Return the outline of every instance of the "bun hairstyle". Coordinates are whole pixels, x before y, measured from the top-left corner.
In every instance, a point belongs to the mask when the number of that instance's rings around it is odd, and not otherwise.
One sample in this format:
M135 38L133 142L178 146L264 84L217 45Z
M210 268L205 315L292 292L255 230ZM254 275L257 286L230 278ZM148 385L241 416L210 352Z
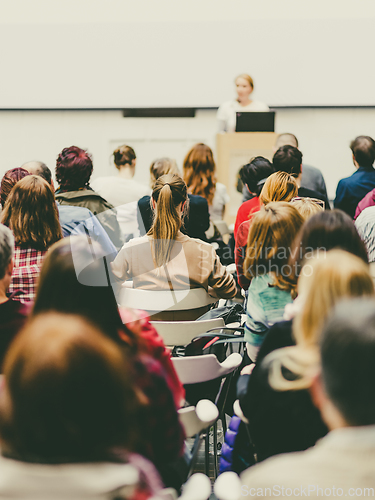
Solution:
M182 223L181 217L177 210L178 205L185 203L184 207L185 213L187 208L187 188L183 179L178 174L168 174L160 177L156 182L152 194L152 199L156 203L156 207L153 225L148 233L153 239L152 247L156 266L160 267L169 262L172 248L178 232L180 230Z
M164 158L159 158L153 161L150 167L150 172L151 188L153 188L155 183L159 177L163 175L170 174L175 174L179 175L179 171L177 165L176 160L166 157L162 157Z
M136 159L136 156L134 151L132 147L125 145L123 145L119 147L113 152L114 161L116 168L120 169L120 167L128 164L131 165L132 161Z

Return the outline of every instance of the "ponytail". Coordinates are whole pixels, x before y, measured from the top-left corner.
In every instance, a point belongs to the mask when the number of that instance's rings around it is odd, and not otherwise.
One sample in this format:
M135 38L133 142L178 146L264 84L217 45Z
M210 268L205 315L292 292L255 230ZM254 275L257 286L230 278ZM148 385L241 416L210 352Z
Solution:
M155 264L159 267L169 262L172 248L178 232L182 224L181 218L177 211L177 206L181 203L187 201L187 190L186 185L180 176L173 174L162 175L156 182L152 194L152 198L157 205L157 208L153 224L147 235L153 236L152 247Z

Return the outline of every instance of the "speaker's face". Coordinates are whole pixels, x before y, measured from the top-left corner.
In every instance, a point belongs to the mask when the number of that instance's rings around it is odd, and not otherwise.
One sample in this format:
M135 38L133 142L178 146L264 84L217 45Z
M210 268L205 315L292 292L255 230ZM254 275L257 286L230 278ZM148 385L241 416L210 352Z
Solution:
M253 89L250 84L247 80L241 77L240 77L235 81L237 94L239 99L248 97L251 93L252 93Z

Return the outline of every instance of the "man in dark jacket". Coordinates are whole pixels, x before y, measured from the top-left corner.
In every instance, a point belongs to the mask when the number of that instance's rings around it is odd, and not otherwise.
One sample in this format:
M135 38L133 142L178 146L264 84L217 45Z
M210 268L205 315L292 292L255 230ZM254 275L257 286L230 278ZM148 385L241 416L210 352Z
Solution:
M369 192L375 188L375 169L372 167L375 160L375 142L370 136L358 136L355 140L351 142L350 147L352 151L353 162L357 170L349 177L340 180L337 187L336 193L336 197L334 201L334 206L346 212L350 217L354 218L357 205L365 196Z

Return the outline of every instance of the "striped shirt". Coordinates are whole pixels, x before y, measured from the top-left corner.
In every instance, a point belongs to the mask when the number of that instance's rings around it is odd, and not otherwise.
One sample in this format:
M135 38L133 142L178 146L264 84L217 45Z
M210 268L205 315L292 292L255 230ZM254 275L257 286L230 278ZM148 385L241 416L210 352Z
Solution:
M368 255L369 262L375 262L375 206L370 206L362 211L355 221L355 225L359 234L361 238L365 243Z

